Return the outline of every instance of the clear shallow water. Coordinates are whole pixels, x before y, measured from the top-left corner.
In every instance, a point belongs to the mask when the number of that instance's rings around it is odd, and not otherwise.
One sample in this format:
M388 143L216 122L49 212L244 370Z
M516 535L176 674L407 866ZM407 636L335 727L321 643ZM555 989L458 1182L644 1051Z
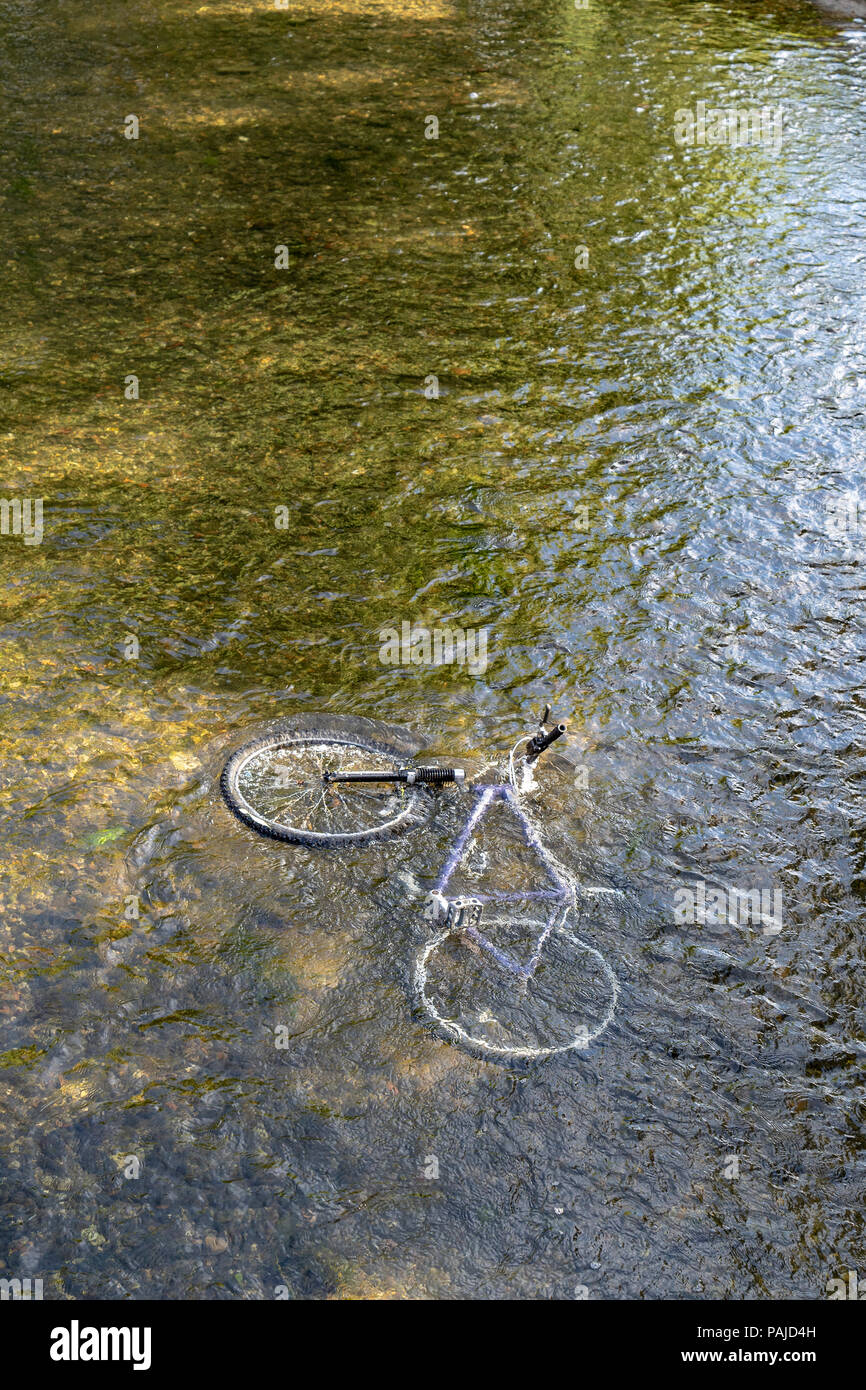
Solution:
M3 22L5 268L2 337L4 496L45 497L43 544L2 535L2 1184L3 1273L39 1276L57 1297L381 1297L646 1297L823 1297L827 1279L863 1265L864 892L862 530L833 531L831 508L864 503L866 26L823 19L809 7L662 3L422 6L348 0L286 16L261 5L125 6L10 7ZM528 1075L482 1064L426 1032L409 1004L410 964L425 931L406 886L431 882L455 827L451 802L423 835L326 859L255 839L224 812L216 784L226 753L280 713L343 710L409 726L431 749L485 762L547 698L577 732L545 791L546 834L575 871L629 891L585 925L622 984L616 1022L586 1056ZM674 889L697 879L783 890L783 932L674 923ZM782 150L677 147L673 112L697 103L785 107ZM403 621L489 630L487 671L381 664L379 629ZM128 112L142 121L138 142L121 135ZM290 269L274 270L275 245L290 247Z

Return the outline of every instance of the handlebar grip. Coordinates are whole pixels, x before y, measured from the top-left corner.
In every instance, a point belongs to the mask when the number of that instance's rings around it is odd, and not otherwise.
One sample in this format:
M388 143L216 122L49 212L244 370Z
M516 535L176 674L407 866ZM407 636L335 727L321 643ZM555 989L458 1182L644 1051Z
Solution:
M453 782L462 783L466 777L463 769L455 768L420 767L407 770L407 782L412 783L441 784Z

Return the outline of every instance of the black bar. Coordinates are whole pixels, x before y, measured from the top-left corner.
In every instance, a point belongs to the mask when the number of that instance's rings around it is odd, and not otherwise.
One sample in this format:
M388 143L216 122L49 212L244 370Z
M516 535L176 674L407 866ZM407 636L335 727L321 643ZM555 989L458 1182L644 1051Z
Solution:
M323 773L323 781L328 782L393 782L406 781L407 775L406 770L399 770L395 772L359 772L331 773L327 771Z
M323 773L323 779L326 783L337 782L360 782L364 783L383 782L403 782L411 784L438 784L454 782L462 783L465 775L463 769L431 767L400 769L394 772L369 772Z

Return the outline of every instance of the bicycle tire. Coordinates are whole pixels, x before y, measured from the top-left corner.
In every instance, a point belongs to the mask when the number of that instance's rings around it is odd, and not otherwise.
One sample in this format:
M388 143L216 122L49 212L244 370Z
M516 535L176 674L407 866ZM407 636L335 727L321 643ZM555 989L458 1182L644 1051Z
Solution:
M387 820L361 829L316 831L307 826L290 825L256 810L239 785L245 771L257 755L276 754L289 750L310 752L315 760L320 756L316 750L326 750L337 762L369 760L369 768L381 768L384 762L390 767L404 766L411 755L411 747L407 740L391 742L366 730L375 727L368 721L307 717L303 722L275 728L244 744L231 755L220 774L220 789L227 806L244 825L261 835L287 843L326 848L363 844L386 839L409 829L421 819L426 799L426 789L421 786L391 786L389 793L379 793L386 815L393 808L395 813ZM363 791L368 801L373 801L377 792L368 786ZM356 800L360 789L354 789Z
M610 1001L601 1018L592 1028L581 1028L571 1041L557 1045L503 1045L471 1034L455 1019L446 1018L439 1014L427 991L428 964L450 938L460 939L459 929L447 927L429 938L416 953L412 984L413 1003L418 1019L436 1035L471 1056L494 1064L521 1068L542 1064L573 1053L583 1054L606 1030L614 1018L620 992L616 975L600 951L561 924L554 928L554 934L562 937L574 947L587 953L596 960L609 987Z

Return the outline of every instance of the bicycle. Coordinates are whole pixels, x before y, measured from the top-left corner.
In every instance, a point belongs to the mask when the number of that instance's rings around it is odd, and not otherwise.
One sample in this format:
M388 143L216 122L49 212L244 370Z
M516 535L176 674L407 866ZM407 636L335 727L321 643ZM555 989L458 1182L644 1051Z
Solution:
M276 729L236 750L224 767L219 785L228 807L241 822L263 836L308 847L327 848L368 843L408 831L424 820L431 794L450 786L471 791L473 803L429 895L424 915L435 930L416 955L413 982L417 1004L443 1036L475 1054L500 1062L540 1060L589 1046L611 1024L620 994L616 976L600 952L576 935L567 925L570 914L579 914L581 897L619 890L581 885L546 849L524 803L536 786L534 774L540 756L568 732L564 722L548 728L549 705L532 736L519 739L508 756L507 780L468 782L463 767L413 766L411 739L386 741L369 721L316 716ZM496 804L504 804L520 828L524 843L543 866L547 886L529 890L448 892L457 873L466 869L480 824ZM559 1004L551 1005L538 987L543 959L564 942L566 965L575 952L587 954L605 984L602 1002L583 1008L570 999L581 1019L564 1022ZM499 1015L472 1005L446 1018L440 996L450 988L446 958L462 945L472 948L485 992L504 999ZM534 1003L543 998L553 1039L519 1043L514 1036L517 1025L538 1031L526 1006L530 985L535 986ZM430 976L434 959L446 983L433 988ZM511 938L529 934L522 961ZM525 740L522 759L514 759ZM499 973L490 979L490 963Z

